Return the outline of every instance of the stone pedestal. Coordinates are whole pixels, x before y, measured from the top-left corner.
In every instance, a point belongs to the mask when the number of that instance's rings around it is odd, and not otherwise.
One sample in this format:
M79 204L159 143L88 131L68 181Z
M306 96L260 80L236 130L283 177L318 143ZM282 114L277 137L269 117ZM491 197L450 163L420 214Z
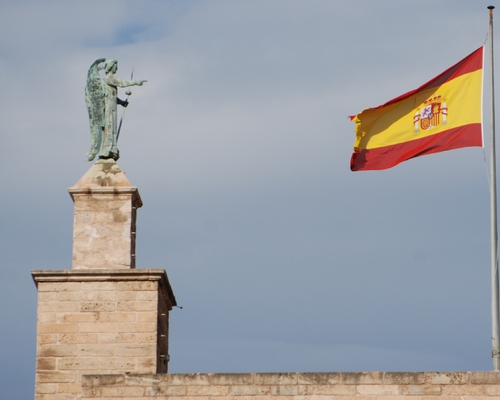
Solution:
M130 184L123 173L113 160L99 160L69 191L74 202L73 264L70 270L34 270L32 275L38 290L37 352L36 367L36 399L81 399L82 388L81 383L83 374L141 373L155 374L168 372L168 327L169 311L177 304L165 271L161 269L135 269L135 237L136 211L142 204L137 188Z
M135 268L136 220L136 210L143 205L137 188L132 186L114 160L98 160L80 180L76 185L68 189L74 203L73 260L72 269L112 269Z

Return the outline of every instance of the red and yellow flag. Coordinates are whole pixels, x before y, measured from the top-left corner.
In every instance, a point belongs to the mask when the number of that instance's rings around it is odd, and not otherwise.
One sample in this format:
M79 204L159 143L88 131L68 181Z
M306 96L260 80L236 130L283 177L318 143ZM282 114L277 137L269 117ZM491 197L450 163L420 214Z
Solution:
M483 52L483 46L459 62L419 88L404 94L378 107L366 109L351 118L356 124L356 139L354 145L354 152L351 158L351 171L388 169L402 162L415 157L470 146L483 146L482 123Z

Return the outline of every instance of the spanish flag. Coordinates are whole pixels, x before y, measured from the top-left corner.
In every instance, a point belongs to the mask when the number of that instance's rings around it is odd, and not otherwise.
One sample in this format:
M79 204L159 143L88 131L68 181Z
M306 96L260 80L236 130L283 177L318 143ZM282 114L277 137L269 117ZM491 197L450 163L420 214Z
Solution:
M355 171L388 169L406 160L423 155L472 146L483 147L482 120L483 54L483 46L459 62L419 88L404 94L378 107L366 109L351 118L356 124L356 139L354 145L354 152L351 158L351 170Z

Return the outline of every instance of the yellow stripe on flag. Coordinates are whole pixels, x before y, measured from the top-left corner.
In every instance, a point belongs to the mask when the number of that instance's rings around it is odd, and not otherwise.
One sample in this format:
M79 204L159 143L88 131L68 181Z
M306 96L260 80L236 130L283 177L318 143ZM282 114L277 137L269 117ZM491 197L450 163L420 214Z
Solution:
M481 102L482 94L482 69L458 77L438 87L420 92L398 103L392 104L381 109L369 109L362 112L353 119L356 124L356 140L354 144L355 150L364 149L370 149L398 144L437 134L445 130L473 123L480 123L482 108ZM417 122L419 126L422 109L426 108L425 100L430 100L428 107L436 103L440 103L439 125L426 129L415 127L415 115L419 117ZM433 104L432 98L436 99Z

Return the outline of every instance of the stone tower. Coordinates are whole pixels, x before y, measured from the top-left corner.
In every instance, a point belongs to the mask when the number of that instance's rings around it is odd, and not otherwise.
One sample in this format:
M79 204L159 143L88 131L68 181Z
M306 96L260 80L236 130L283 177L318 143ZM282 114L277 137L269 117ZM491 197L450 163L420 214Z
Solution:
M34 270L32 275L38 290L37 352L36 365L36 398L41 399L51 395L63 395L67 398L78 398L81 392L81 377L85 374L137 373L142 374L166 373L168 369L168 329L169 311L177 304L164 269L135 269L136 213L142 202L137 188L132 186L114 160L98 160L75 186L68 189L74 203L73 255L72 270Z

